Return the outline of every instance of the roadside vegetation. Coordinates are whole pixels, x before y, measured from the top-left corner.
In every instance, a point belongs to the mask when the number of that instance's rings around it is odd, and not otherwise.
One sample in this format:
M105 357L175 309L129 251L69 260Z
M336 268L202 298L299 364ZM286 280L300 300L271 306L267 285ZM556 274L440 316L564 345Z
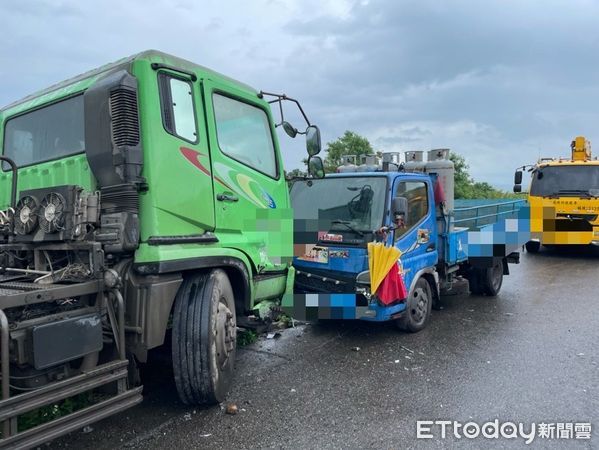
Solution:
M239 330L237 336L237 347L244 347L252 344L256 342L258 338L258 334L254 330L250 329L246 329L242 330Z

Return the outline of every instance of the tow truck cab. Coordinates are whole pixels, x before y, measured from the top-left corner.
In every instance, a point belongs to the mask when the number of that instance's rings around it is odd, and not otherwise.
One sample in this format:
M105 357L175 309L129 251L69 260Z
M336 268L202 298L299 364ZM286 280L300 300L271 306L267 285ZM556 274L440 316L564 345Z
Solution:
M530 205L530 216L531 239L526 245L527 251L534 252L539 250L541 245L599 245L599 160L592 158L590 143L582 136L578 136L571 143L572 155L566 158L542 158L535 165L522 167L516 171L514 192L522 192L522 170L528 168L531 173L531 179L528 194L528 201Z

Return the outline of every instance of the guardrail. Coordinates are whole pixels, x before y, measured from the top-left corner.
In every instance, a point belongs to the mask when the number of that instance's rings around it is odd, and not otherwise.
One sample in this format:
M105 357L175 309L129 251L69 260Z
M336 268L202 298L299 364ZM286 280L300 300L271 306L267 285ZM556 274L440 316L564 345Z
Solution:
M523 198L517 200L505 201L494 203L481 204L469 207L465 207L455 208L453 212L453 225L464 226L468 228L477 228L497 222L500 217L514 215L527 202Z

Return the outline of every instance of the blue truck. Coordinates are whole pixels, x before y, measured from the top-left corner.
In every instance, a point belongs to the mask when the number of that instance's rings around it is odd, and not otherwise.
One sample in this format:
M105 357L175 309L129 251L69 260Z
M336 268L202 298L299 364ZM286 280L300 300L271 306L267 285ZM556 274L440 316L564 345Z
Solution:
M508 201L486 202L455 208L453 197L453 167L445 152L441 157L442 164L421 164L414 170L407 170L403 164L363 165L318 179L299 179L291 186L291 200L294 211L294 240L295 296L282 305L298 319L358 319L372 321L396 320L399 327L410 332L421 331L429 321L432 308L440 307L443 294L454 288L456 282L468 282L472 294L495 296L500 292L504 275L509 274L508 263L519 263L519 250L529 235L526 220L522 220L522 201ZM368 242L381 241L388 247L394 246L401 251L399 262L407 296L385 304L370 289Z

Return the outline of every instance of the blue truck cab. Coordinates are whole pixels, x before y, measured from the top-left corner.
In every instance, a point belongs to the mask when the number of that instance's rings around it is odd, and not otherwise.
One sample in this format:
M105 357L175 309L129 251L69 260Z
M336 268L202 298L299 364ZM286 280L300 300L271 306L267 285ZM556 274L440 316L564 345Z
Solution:
M454 211L448 211L438 192L439 174L397 171L372 171L330 174L321 179L299 179L291 186L291 200L294 211L294 240L295 294L291 303L282 303L296 318L315 319L358 319L372 321L397 320L401 327L410 331L418 331L427 325L432 307L439 305L442 292L451 288L456 279L470 280L470 289L477 294L497 295L501 287L503 275L509 273L507 263L518 261L518 239L508 245L497 245L498 231L487 227L497 227L500 221L487 225L485 238L472 238L472 228L456 226ZM385 305L371 291L367 245L374 241L383 242L387 246L396 246L401 252L399 263L407 296ZM468 239L478 244L469 246ZM469 249L475 254L469 256ZM505 230L505 224L499 228Z

